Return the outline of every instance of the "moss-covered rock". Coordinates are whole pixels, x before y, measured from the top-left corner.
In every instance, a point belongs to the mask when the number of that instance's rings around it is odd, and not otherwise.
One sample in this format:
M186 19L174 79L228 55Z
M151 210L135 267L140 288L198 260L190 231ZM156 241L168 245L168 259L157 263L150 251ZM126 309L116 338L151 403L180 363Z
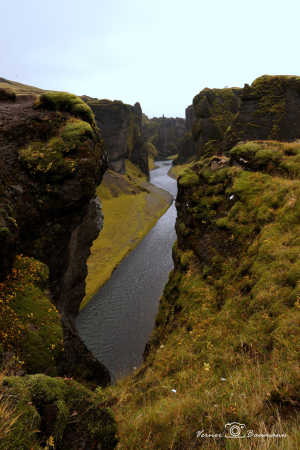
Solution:
M9 399L10 406L14 408L17 419L10 431L0 442L0 450L26 450L30 448L38 449L45 448L55 448L59 450L86 449L96 448L107 449L113 449L117 446L116 425L112 415L101 403L101 397L71 379L53 378L40 374L22 377L5 377L0 388L5 400Z
M198 158L218 153L223 150L223 141L226 130L230 127L234 117L239 110L240 102L241 89L235 88L213 89L204 88L198 95L194 97L193 102L194 114L195 116L192 127L193 137L196 147L196 153Z
M82 96L83 100L88 104L95 114L97 124L101 130L105 145L105 148L108 155L108 162L109 168L121 174L125 174L125 160L128 159L139 167L147 177L149 174L147 147L144 145L145 141L142 126L142 112L140 104L136 103L133 107L120 101L112 101L104 99L100 100L86 96Z
M95 124L95 119L93 113L83 100L75 95L65 92L48 91L40 95L36 101L35 105L37 108L41 108L58 111L67 112L71 113L74 116L78 117L94 126Z
M180 141L183 137L185 132L185 121L183 118L179 118L155 117L150 119L144 114L143 121L143 128L146 140L149 140L156 148L158 152L156 158L159 159L165 159L170 156L178 154L178 146Z
M0 281L5 284L13 274L13 264L16 254L32 257L49 267L49 281L50 299L61 314L64 351L59 370L64 374L92 379L98 383L108 383L110 379L108 372L89 352L79 337L76 329L75 322L79 307L85 293L85 280L87 272L86 261L89 255L91 244L98 234L103 222L99 201L95 197L97 187L106 168L106 158L102 140L99 131L94 123L92 111L82 100L70 93L41 93L37 105L35 101L36 97L31 95L18 95L15 102L0 102L0 150L2 163L0 167L0 190L1 194L0 207ZM38 344L40 337L32 333L30 344L25 352L29 353L34 343ZM30 292L23 296L19 294L17 303L30 298ZM15 304L15 309L22 308L24 304ZM32 295L37 295L37 290Z
M300 137L300 77L292 76L271 76L265 75L255 79L251 86L245 85L242 91L240 109L232 121L226 133L225 140L225 148L228 149L240 141L263 139L274 139L282 141L292 141Z

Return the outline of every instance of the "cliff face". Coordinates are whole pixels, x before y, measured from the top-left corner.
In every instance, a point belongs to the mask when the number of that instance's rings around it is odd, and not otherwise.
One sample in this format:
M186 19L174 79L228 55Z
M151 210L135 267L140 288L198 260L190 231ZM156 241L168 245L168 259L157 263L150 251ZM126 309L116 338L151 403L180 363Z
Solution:
M2 282L10 269L17 253L21 253L35 258L49 266L51 300L61 313L64 336L64 361L62 365L63 373L96 378L99 383L107 383L110 378L106 369L92 357L79 337L75 325L75 320L85 289L85 279L87 272L86 262L91 244L101 229L103 220L99 203L95 198L95 190L106 168L106 163L103 145L90 108L76 96L64 93L44 93L39 96L28 94L13 96L2 89L0 105L0 150L1 154L0 173L1 206L0 215L0 273Z
M179 148L179 156L175 163L181 164L187 162L193 155L193 145L196 159L228 150L240 141L263 139L273 139L283 141L291 141L300 137L300 78L293 76L263 76L256 79L251 86L245 85L243 89L237 88L213 89L204 88L193 100L193 107L189 107L186 111L186 122L187 132Z
M216 433L215 448L226 448L230 434L225 424L241 424L241 437L248 433L285 434L285 447L296 448L299 437L297 424L300 405L299 367L298 363L300 280L300 142L283 142L299 136L298 113L298 80L293 77L263 77L241 91L229 90L206 90L194 99L195 117L193 128L199 159L188 166L178 179L176 234L178 239L173 248L174 269L171 273L160 302L155 328L145 352L145 363L118 392L126 402L115 401L120 420L120 435L123 446L158 448L197 448L207 444L206 433ZM240 139L250 139L230 147L230 138ZM252 442L243 439L247 449L252 447ZM128 428L128 417L136 417ZM256 140L265 135L273 140ZM142 409L143 416L134 415ZM274 140L274 131L280 140Z
M195 158L195 154L196 150L195 144L192 133L193 125L195 118L194 109L193 105L186 108L185 113L186 118L185 123L185 132L183 136L180 140L178 144L178 157L174 160L174 164L182 164L187 162L191 159Z
M139 167L147 176L149 175L148 160L148 154L146 146L144 144L144 139L142 131L142 112L139 102L133 106L125 104L120 101L101 100L95 99L86 96L82 96L83 100L90 106L94 113L97 124L101 130L105 145L105 149L108 155L108 164L109 168L121 174L125 174L125 161L127 158Z
M250 86L245 85L241 93L241 101L238 113L233 119L231 124L225 135L225 148L229 149L238 142L243 140L264 139L273 139L283 141L291 141L300 137L300 77L290 76L269 76L265 75L256 79Z
M231 124L235 115L239 111L241 90L236 88L214 89L208 89L206 88L193 98L194 116L194 120L192 126L193 138L195 142L196 154L198 158L205 155L214 154L222 151L225 132Z
M177 153L179 140L182 138L185 132L185 120L181 118L168 118L162 117L149 119L145 116L144 125L144 132L146 137L156 148L158 153L157 154L156 159L164 159L168 157Z

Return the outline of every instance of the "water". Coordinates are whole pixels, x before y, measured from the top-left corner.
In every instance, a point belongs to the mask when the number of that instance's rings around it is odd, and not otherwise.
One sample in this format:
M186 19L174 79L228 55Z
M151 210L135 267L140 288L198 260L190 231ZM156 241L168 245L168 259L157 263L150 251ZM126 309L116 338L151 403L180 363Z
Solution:
M144 349L153 328L161 294L168 279L168 275L173 266L171 254L173 244L176 238L174 226L176 218L176 209L173 201L171 206L142 241L121 263L113 273L111 277L95 295L88 304L80 313L77 319L77 327L81 337L90 351L99 360L109 369L113 379L119 378L128 374L142 363ZM172 162L166 161L161 161L156 163L159 167L151 172L151 183L170 192L175 199L177 188L176 181L167 175Z

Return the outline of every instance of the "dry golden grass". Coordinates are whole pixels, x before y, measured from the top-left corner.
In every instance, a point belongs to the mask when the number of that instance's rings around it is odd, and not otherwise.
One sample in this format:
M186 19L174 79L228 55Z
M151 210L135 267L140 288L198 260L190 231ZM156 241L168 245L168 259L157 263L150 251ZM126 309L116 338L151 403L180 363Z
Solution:
M15 409L8 400L5 396L3 391L2 384L4 378L4 374L0 372L0 442L9 434L20 415L17 415Z

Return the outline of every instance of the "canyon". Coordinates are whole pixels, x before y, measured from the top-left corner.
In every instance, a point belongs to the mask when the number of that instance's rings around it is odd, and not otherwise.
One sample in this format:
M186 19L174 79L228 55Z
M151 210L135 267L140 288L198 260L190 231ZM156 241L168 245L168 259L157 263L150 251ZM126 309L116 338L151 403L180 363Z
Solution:
M43 90L0 78L0 193L0 278L1 362L6 375L1 381L0 400L9 406L14 397L11 415L16 411L22 414L1 438L0 448L45 448L52 436L58 449L121 448L169 448L180 449L199 448L204 444L197 434L198 430L216 435L212 448L224 448L227 441L223 432L226 424L241 423L258 433L265 431L286 433L287 448L296 448L298 411L300 407L298 365L300 278L299 254L300 246L300 78L295 76L264 76L243 88L203 89L186 109L184 118L147 118L138 102L132 106L122 102ZM89 299L79 314L85 294L91 243L99 241L109 208L103 217L101 201L130 202L148 190L148 199L157 196L155 219L151 216L151 227L163 215L143 241L144 231L137 241L135 249L123 260L124 255L114 263L111 278ZM177 177L178 193L172 207L170 197L160 191L152 192L147 184L164 166L160 160L169 158L170 175ZM125 304L133 302L132 310L110 321L111 312L122 308L113 302L114 297ZM85 344L92 322L97 315L99 333L95 345ZM148 317L149 327L134 322L134 309ZM137 344L139 351L132 345L133 358L123 363L128 343ZM105 344L108 333L117 334L121 337L116 344ZM154 237L159 226L163 228L163 245ZM156 248L152 258L145 252L149 241ZM165 272L161 266L168 248L169 257ZM122 323L127 321L128 332L122 331ZM170 214L176 223L168 228ZM126 215L115 217L126 224ZM140 328L145 328L145 339L141 337Z

